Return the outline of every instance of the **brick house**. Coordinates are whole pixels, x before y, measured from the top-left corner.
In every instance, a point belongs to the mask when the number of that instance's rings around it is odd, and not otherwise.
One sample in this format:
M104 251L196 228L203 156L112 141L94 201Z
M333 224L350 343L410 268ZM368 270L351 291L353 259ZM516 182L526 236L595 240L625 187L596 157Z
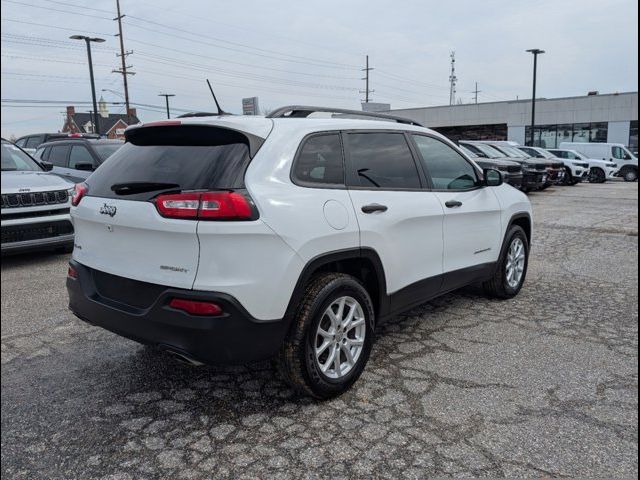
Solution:
M107 138L112 139L124 139L124 130L127 126L139 123L135 108L129 109L129 115L125 114L113 114L109 113L107 105L102 96L98 104L98 110L100 117L99 121L101 134ZM62 131L65 133L94 133L94 128L92 114L88 112L76 112L75 106L66 106L66 116Z

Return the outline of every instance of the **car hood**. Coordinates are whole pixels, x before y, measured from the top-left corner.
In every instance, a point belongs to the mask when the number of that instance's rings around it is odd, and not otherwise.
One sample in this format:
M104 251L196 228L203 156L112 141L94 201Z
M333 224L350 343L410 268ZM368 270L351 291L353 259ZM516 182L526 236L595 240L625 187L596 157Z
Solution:
M490 159L488 158L477 158L473 159L478 163L482 163L487 165L502 166L506 167L511 166L518 166L521 164L514 161L501 158Z
M73 184L58 176L47 172L25 171L3 171L1 175L1 194L28 192L37 192L68 189L72 188Z

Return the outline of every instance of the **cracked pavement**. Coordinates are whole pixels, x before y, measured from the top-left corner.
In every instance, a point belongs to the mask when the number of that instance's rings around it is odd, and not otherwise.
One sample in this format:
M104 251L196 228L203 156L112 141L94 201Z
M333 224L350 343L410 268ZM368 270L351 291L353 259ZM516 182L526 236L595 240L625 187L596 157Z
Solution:
M1 477L18 479L291 478L422 478L431 476L554 477L638 477L638 184L614 183L558 188L530 195L534 208L534 241L527 283L518 298L503 302L486 299L476 286L447 295L379 326L377 340L365 373L349 393L326 403L293 396L269 361L244 367L192 367L76 319L66 310L66 255L32 254L2 259L2 352Z

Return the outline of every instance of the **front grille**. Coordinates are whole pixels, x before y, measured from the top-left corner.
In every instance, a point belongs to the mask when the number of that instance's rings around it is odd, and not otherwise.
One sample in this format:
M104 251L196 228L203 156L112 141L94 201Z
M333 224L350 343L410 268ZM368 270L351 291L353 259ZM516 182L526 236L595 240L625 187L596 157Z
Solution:
M62 209L46 210L41 210L29 212L22 212L20 211L3 214L1 216L1 220L9 220L29 218L33 218L44 217L48 216L70 214L70 208L60 208Z
M73 227L70 221L64 220L55 222L46 222L34 224L3 226L1 230L1 243L10 243L34 240L53 238L60 236L73 234Z
M127 305L139 308L148 308L157 300L160 295L167 287L159 285L135 280L110 274L94 269L90 269L97 292L103 297Z
M555 161L552 165L552 168L559 169L565 168L563 163L555 163Z
M507 171L510 173L516 173L521 171L521 167L517 165L507 166Z
M535 167L536 170L541 171L546 171L547 165L545 164L536 164Z
M12 208L66 203L68 200L68 192L65 190L58 190L60 191L40 192L28 193L6 194L1 194L1 208Z

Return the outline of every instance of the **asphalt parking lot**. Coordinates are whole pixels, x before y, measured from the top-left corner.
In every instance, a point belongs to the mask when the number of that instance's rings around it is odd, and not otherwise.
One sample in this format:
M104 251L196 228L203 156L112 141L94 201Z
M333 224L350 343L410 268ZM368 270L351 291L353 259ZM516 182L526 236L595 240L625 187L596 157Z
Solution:
M364 375L349 393L325 404L295 397L277 377L270 362L238 368L190 367L75 319L66 309L66 255L42 254L5 258L2 262L2 477L16 479L271 478L330 477L422 478L428 476L543 476L637 477L638 465L638 184L614 183L558 188L533 195L535 235L528 279L520 296L509 302L488 301L475 287L451 294L420 307L378 328L378 339Z

